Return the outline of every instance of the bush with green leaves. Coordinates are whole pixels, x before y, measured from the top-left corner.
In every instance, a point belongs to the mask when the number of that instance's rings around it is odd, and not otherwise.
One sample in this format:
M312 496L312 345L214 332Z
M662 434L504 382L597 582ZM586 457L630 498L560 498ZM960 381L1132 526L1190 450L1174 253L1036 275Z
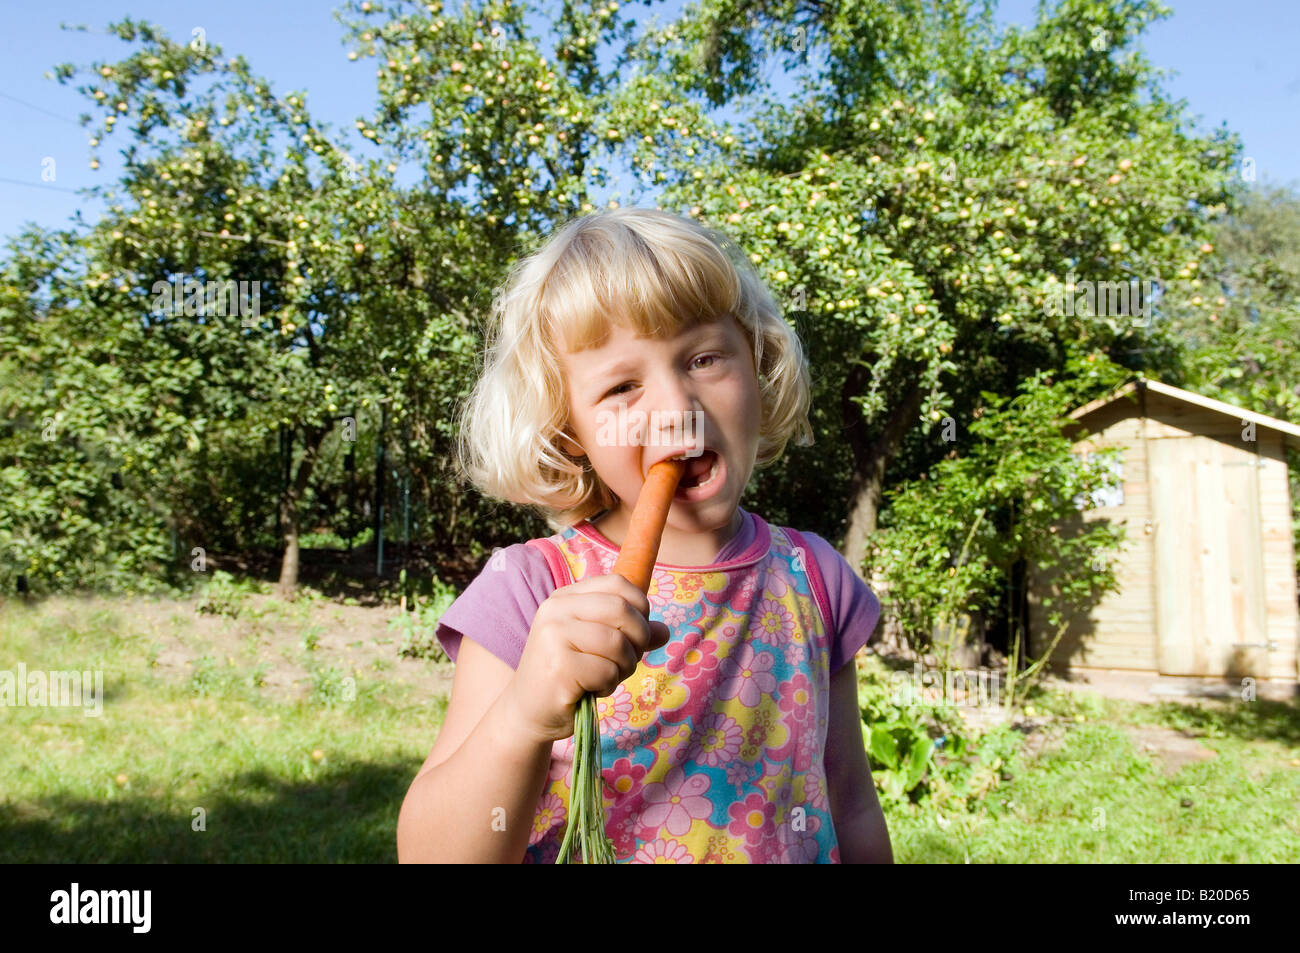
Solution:
M214 657L204 655L195 663L188 683L191 692L197 696L222 696L238 686L239 679L236 673L228 666L221 665Z
M266 587L255 579L237 578L224 570L214 570L211 576L202 587L195 609L196 613L220 615L235 618L240 614L249 595L263 593Z
M939 766L935 759L936 749L942 747L949 755L960 757L966 753L968 743L967 734L961 719L952 708L930 705L897 689L896 682L870 675L860 683L858 696L863 725L863 737L874 781L883 800L903 804L920 802L930 794Z
M331 707L347 704L356 700L357 696L356 679L332 666L314 668L311 672L312 689L311 697L315 702Z
M431 579L431 596L417 596L412 602L410 610L403 611L389 623L389 629L401 635L399 654L403 657L428 659L434 661L443 661L448 659L436 637L438 621L458 596L455 588L432 574ZM401 573L403 586L405 582L405 569Z
M1015 567L1022 562L1052 574L1059 594L1042 600L1049 626L1058 630L1073 611L1118 588L1112 556L1124 539L1124 528L1106 520L1082 521L1080 512L1096 505L1093 495L1116 484L1106 462L1112 451L1087 460L1077 458L1062 425L1089 383L1088 372L1077 366L1075 378L1056 384L1042 372L1023 384L1019 395L1010 401L985 391L983 407L976 410L968 439L955 441L954 450L926 474L891 491L882 529L870 541L864 567L882 580L882 611L899 623L906 638L917 648L930 648L936 627L949 623L958 612L994 611ZM1115 373L1098 371L1090 383L1104 390L1116 382ZM935 439L941 439L945 423L935 427Z
M354 501L374 499L378 450L409 476L415 539L436 537L448 556L471 556L548 530L536 515L486 499L454 479L455 410L476 375L489 290L566 219L594 210L593 193L621 161L663 208L688 214L736 239L802 337L812 365L814 447L797 448L756 474L743 503L773 521L823 533L858 563L877 525L884 488L928 474L942 452L925 430L946 414L972 426L980 392L1008 394L1037 367L1065 374L1070 349L1173 375L1192 353L1195 377L1295 411L1294 303L1294 207L1262 239L1271 201L1222 246L1211 228L1237 205L1239 142L1228 130L1193 135L1182 105L1162 94L1140 44L1146 26L1171 12L1154 0L1067 0L1042 8L1030 29L998 28L990 10L939 0L877 4L751 5L705 0L642 30L622 8L474 0L453 11L436 4L369 4L342 12L349 58L377 78L375 107L356 120L360 143L318 122L303 90L277 91L242 58L128 18L108 27L127 45L118 61L57 65L55 76L85 94L92 156L117 148L127 160L98 220L58 234L29 229L8 247L0 276L0 565L0 590L12 591L22 574L31 590L134 587L184 570L192 545L223 552L284 545L284 581L296 580L296 529L326 526L331 545L359 528ZM1109 316L1049 314L1043 300L1071 271L1082 277L1175 276L1142 334ZM198 276L262 281L261 314L248 326L154 306L154 284ZM799 82L793 98L764 88L775 56ZM528 13L553 20L553 44L533 38ZM924 616L943 596L912 593ZM717 120L713 107L741 107L737 122ZM355 417L354 443L341 435L344 415ZM1012 522L991 503L987 519ZM978 507L961 506L964 528Z

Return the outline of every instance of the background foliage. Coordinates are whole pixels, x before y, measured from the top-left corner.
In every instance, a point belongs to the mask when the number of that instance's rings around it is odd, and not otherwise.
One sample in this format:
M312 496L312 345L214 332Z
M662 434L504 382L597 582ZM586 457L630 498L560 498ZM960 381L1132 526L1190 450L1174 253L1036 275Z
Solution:
M889 585L889 611L923 640L944 612L979 607L1013 626L1012 590L1028 564L1062 566L1080 600L1114 584L1106 558L1118 541L1104 525L1067 539L1059 532L1104 477L1058 436L1062 415L1137 372L1288 420L1300 406L1300 198L1240 180L1238 139L1221 129L1202 136L1163 93L1139 43L1146 25L1170 11L1150 0L1065 0L1044 6L1033 29L995 29L990 7L949 0L864 4L701 0L667 23L634 22L614 1L542 5L559 39L551 48L528 31L524 3L475 1L451 10L440 3L362 2L340 8L348 60L377 68L378 101L355 125L370 147L353 157L340 134L312 118L307 91L276 92L242 58L129 19L111 26L125 44L119 62L59 65L56 76L85 94L92 166L103 148L118 147L127 161L101 219L9 238L0 265L0 587L6 592L189 584L194 546L221 562L252 551L276 554L282 588L293 589L302 541L372 539L382 500L390 539L409 500L415 540L454 578L496 546L548 532L537 516L483 497L454 480L449 466L457 406L477 373L483 318L506 269L565 220L594 210L588 194L623 160L663 207L696 217L737 241L777 296L810 352L816 440L756 474L743 503L773 521L820 532ZM1046 301L1071 280L1158 280L1162 290L1146 323L1115 314L1053 313ZM158 307L155 284L176 279L260 281L260 313L251 321ZM796 77L800 93L781 100L760 79L774 59Z

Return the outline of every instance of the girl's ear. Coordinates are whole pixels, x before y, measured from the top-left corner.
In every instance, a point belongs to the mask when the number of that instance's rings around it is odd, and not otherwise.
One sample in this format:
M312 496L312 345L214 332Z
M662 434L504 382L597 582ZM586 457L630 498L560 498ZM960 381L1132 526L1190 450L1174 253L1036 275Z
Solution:
M566 431L559 432L559 443L561 448L569 455L575 457L585 457L586 453L583 448L569 437Z

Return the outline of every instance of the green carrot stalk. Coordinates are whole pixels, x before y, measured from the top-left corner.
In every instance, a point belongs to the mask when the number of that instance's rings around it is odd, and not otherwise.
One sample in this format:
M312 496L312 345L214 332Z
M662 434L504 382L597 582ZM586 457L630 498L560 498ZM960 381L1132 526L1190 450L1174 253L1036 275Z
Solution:
M575 830L584 863L615 863L614 845L605 833L601 754L595 696L587 692L580 701L575 716L574 747L573 751L574 775L571 792L567 828L556 863L576 863L573 853Z

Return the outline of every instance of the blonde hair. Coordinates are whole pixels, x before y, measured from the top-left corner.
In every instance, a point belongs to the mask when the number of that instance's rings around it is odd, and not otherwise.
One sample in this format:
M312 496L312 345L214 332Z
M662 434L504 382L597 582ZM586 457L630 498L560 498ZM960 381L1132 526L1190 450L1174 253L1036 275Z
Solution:
M574 351L600 344L614 321L640 334L666 338L683 329L733 316L751 343L760 388L761 416L756 466L776 460L792 438L798 446L811 444L809 374L800 342L741 250L726 236L693 221L658 209L616 208L580 216L564 224L537 252L516 262L493 300L483 371L461 412L457 451L459 472L489 496L538 507L553 527L569 526L615 505L617 499L590 466L564 452L557 441L568 425L568 400L559 347Z

